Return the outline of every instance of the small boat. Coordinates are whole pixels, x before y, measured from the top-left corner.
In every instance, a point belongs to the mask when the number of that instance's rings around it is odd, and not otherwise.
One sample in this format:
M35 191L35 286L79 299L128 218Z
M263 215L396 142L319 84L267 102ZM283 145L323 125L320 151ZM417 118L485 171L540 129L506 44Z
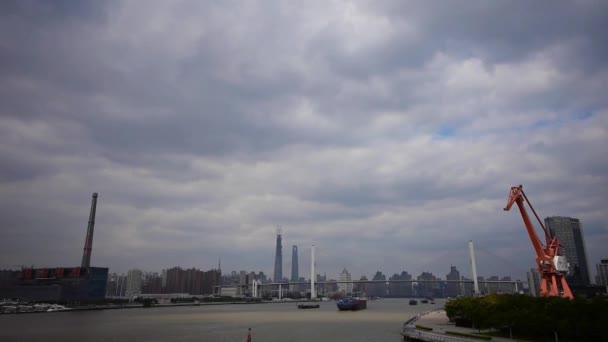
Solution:
M366 309L367 305L367 300L363 299L350 298L345 298L337 302L337 306L340 311L354 311L359 310Z
M300 304L296 307L298 307L298 309L315 309L320 308L320 305L318 304Z
M417 305L417 301L413 299L409 301L409 305Z
M424 300L421 300L421 303L426 304L430 302L426 299L422 299Z

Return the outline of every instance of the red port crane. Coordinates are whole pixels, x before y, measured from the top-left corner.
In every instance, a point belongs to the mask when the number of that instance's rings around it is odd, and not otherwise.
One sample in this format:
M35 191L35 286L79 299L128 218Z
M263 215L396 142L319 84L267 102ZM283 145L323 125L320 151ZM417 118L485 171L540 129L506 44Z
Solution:
M531 241L537 255L536 261L541 278L541 295L546 296L559 296L564 298L573 299L573 295L568 285L565 277L568 271L568 264L566 258L563 254L561 248L561 244L556 237L551 237L548 231L541 221L524 192L522 185L515 187L511 187L509 198L506 206L504 210L509 211L515 202L518 206ZM524 206L524 200L527 202L543 230L545 235L546 245L542 244L536 232ZM561 290L558 286L561 285Z

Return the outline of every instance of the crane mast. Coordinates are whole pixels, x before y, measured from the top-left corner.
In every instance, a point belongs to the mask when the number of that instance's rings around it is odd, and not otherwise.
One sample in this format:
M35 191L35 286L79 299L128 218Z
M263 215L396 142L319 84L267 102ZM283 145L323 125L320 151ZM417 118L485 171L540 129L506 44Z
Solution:
M567 283L565 275L568 271L568 265L565 256L562 256L561 245L557 237L552 238L546 228L542 223L524 192L523 191L523 185L512 187L507 204L504 210L509 211L513 204L517 204L521 214L530 239L537 255L536 261L541 278L541 295L546 296L557 296L565 298L573 299L573 295ZM524 205L525 200L538 221L544 232L546 244L543 245L535 230L531 220Z

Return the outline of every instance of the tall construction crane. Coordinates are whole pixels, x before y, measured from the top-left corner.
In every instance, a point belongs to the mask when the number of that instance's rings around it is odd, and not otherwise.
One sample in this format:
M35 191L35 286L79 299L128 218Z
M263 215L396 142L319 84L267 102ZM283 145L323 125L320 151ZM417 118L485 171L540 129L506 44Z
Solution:
M536 261L541 278L541 295L546 296L559 296L564 298L573 299L573 295L567 282L565 277L568 272L568 264L565 256L563 255L561 245L557 237L551 237L548 231L541 221L524 192L522 185L515 187L511 187L509 198L506 206L504 210L509 211L515 202L518 206L531 241L537 255ZM546 244L544 246L538 237L524 205L525 200L537 219L544 232Z

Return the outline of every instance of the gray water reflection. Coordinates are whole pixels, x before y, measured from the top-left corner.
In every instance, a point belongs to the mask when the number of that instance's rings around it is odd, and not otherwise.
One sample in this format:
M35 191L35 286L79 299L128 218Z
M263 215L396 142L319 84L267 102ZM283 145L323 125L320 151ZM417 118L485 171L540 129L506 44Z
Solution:
M368 301L368 309L356 312L339 312L334 302L323 302L320 309L298 310L295 303L182 307L95 311L65 313L6 315L0 316L0 341L246 341L247 328L252 327L254 342L295 341L401 341L400 330L403 322L418 313L443 307L444 301L437 301L436 305L422 304L411 307L406 299L381 299L374 301Z

